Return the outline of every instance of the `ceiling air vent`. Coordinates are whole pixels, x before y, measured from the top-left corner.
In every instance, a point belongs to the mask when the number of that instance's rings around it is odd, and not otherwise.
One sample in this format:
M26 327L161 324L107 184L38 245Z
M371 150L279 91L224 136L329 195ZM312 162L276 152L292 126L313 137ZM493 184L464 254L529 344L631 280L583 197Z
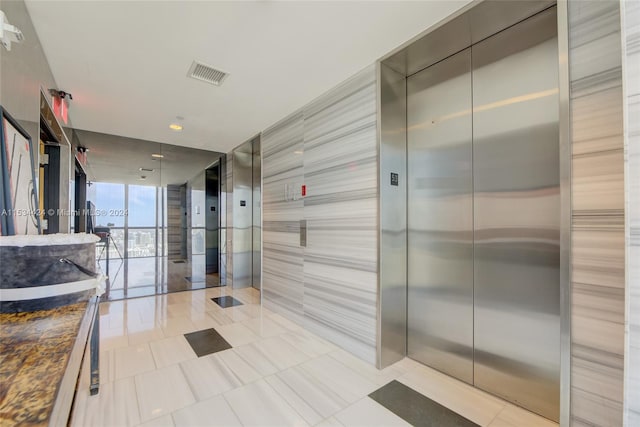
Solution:
M194 61L189 70L187 76L192 78L212 84L217 86L221 85L228 75L228 73L218 70L212 67L202 63Z

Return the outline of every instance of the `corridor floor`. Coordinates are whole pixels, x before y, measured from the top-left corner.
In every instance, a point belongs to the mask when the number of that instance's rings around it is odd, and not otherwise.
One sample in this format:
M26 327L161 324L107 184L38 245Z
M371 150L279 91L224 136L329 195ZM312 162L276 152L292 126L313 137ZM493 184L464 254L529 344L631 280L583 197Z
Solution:
M206 274L206 262L205 255L193 255L189 258L183 259L170 259L166 257L120 258L112 258L109 262L109 272L105 292L102 297L102 301L111 301L155 295L221 286L218 273ZM99 271L107 276L107 259L103 259L98 262Z
M71 422L71 426L248 426L253 425L290 426L393 426L408 425L406 419L417 425L435 425L425 418L423 423L402 415L413 410L394 403L394 413L377 403L385 393L375 392L385 385L406 390L420 398L426 397L452 410L480 426L531 426L552 427L556 424L408 359L403 360L381 371L261 306L259 292L251 288L236 290L225 287L206 289L102 303L100 307L101 344L100 365L101 384L98 396L89 396L89 375L87 362L83 368ZM234 297L236 304L223 297L225 309L211 299L225 296ZM209 339L216 343L202 345L202 339Z

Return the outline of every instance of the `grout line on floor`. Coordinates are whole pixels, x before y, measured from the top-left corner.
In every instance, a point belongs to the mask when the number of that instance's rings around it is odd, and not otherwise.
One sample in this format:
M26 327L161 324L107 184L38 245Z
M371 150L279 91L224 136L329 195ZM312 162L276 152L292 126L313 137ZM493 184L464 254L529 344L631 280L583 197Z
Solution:
M485 427L488 427L492 425L490 424L493 424L502 412L506 409L507 405L506 402L503 406L496 414L491 420Z
M137 390L138 386L136 381L135 380L135 375L134 377L130 377L133 382L135 399L136 401L136 406L138 413L138 418L141 422L138 424L143 424L142 417L142 415L140 407L140 403ZM115 390L115 383L114 385L114 392Z
M188 387L195 399L195 403L194 404L188 406L192 406L202 401L198 400L197 395L189 380L183 367L182 368L182 363L189 361L188 359L187 361L183 361L178 363L178 366L186 382ZM172 418L175 426L175 420L172 415ZM174 411L170 414L172 414L177 411Z

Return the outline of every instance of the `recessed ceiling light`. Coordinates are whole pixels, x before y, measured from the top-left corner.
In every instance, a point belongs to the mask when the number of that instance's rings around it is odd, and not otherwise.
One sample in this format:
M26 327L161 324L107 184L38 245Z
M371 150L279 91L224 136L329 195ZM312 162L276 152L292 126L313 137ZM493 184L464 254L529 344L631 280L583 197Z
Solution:
M154 153L150 155L152 156L150 157L157 158L163 158L164 156L162 154Z
M155 169L141 167L140 166L139 171L144 172L153 172L154 170Z
M141 175L139 179L142 180L146 180L147 177L143 175L142 177Z
M173 123L169 125L169 128L175 131L181 131L183 128L183 126L179 124L175 123Z
M299 150L297 150L293 152L295 153L293 154L302 155L303 153L303 151Z

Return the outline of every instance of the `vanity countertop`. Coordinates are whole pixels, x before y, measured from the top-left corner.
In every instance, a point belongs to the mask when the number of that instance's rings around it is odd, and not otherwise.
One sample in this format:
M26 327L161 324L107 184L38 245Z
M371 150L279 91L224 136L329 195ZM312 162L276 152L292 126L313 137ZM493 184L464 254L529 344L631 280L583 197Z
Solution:
M92 305L88 301L47 310L29 312L0 314L0 422L1 426L24 425L36 426L49 425L53 409L60 394L61 384L83 323L92 317L85 314Z

